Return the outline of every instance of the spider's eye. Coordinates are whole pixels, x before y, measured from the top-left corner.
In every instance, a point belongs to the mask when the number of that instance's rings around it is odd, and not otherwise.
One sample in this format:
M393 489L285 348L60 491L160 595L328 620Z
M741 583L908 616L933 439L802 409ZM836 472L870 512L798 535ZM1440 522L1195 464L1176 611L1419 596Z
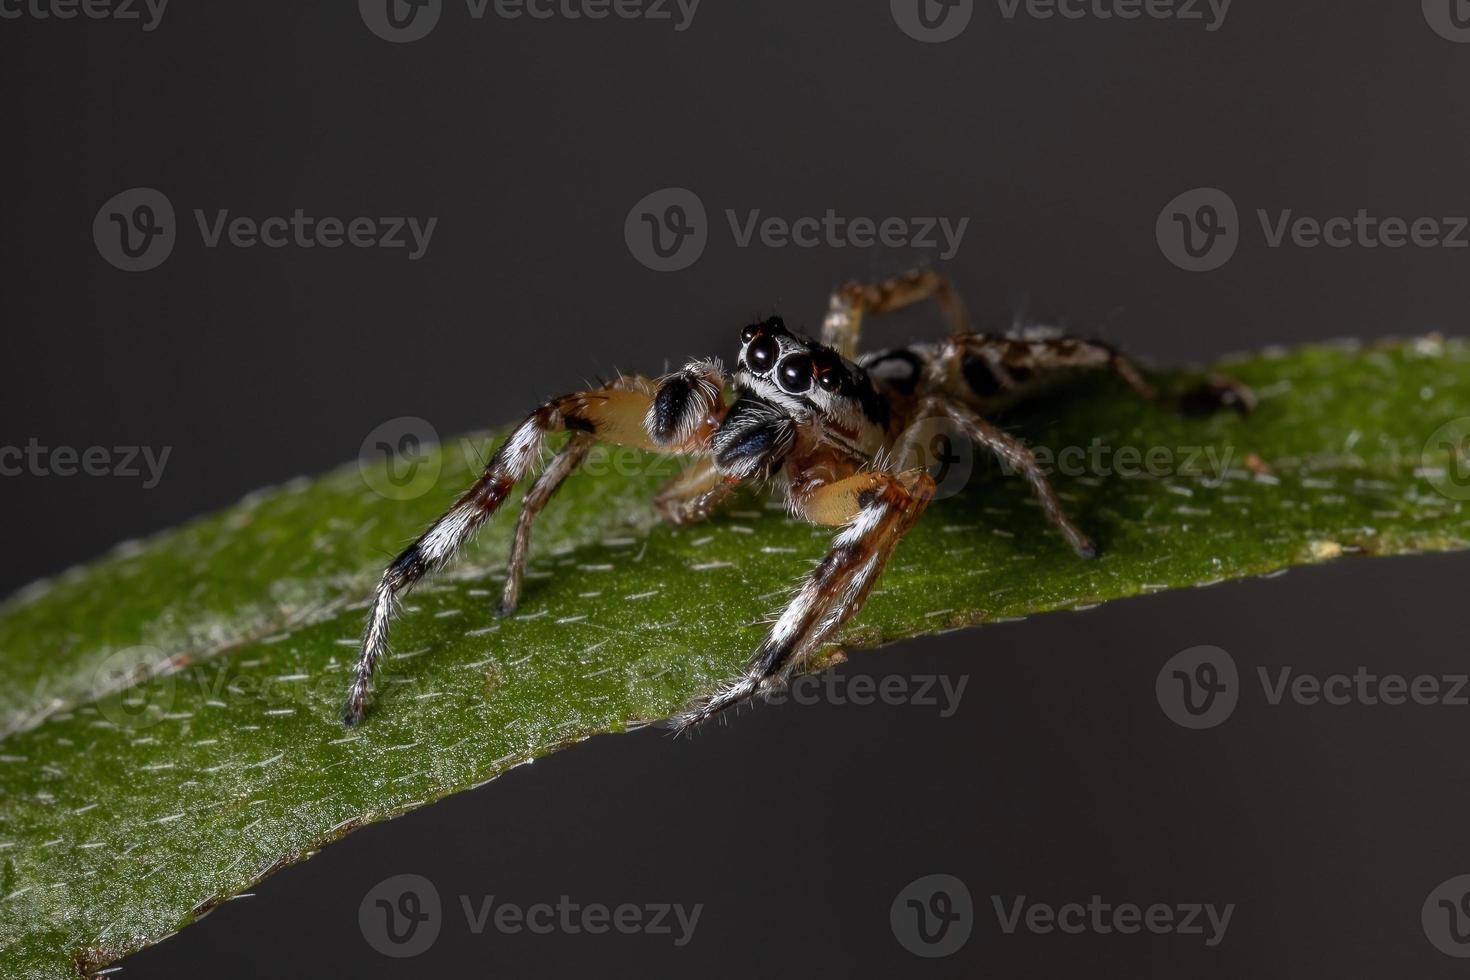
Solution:
M803 354L794 354L783 359L779 367L778 374L779 383L784 390L791 393L799 393L810 389L813 377L813 363L810 356Z
M742 343L749 343L756 335L760 330L760 325L756 324L747 325L742 331L741 336Z
M836 391L842 386L845 376L840 360L835 355L825 351L819 351L814 358L814 372L816 381L823 390L830 392Z
M773 331L782 332L786 330L784 321L780 316L774 315L767 318L764 322L764 326Z
M774 363L779 349L776 340L768 335L762 335L749 344L745 353L747 364L752 371L758 374L764 374L768 372Z

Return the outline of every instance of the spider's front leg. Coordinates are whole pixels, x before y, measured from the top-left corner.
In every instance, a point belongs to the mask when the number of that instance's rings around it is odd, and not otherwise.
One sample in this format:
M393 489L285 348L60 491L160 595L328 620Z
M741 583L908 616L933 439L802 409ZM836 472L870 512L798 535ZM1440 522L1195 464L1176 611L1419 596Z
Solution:
M741 677L694 704L673 719L672 726L677 733L690 729L768 689L776 688L862 606L898 542L920 516L934 494L935 483L925 471L918 469L899 473L863 471L832 483L815 482L792 487L792 504L799 515L816 523L843 526L827 555L807 577L755 653Z
M658 452L685 453L704 451L724 412L722 391L723 373L716 362L696 362L656 383L642 377L624 377L598 390L578 392L549 401L527 416L495 453L474 485L388 566L375 590L342 720L350 726L361 722L371 691L373 673L388 650L389 629L397 597L427 575L444 567L501 505L515 485L529 475L541 458L547 434L569 430L574 436L530 490L516 531L502 612L514 608L529 547L531 521L582 460L594 440Z

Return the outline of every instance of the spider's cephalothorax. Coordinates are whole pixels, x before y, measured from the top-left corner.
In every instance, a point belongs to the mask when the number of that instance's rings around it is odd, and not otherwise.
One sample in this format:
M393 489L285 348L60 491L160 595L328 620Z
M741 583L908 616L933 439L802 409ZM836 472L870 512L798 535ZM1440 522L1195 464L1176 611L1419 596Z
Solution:
M833 293L819 342L789 330L778 316L744 328L735 368L728 376L716 360L695 361L658 381L630 375L603 387L551 399L526 418L496 452L473 487L388 566L374 594L344 717L349 726L362 720L375 667L387 651L388 629L397 596L427 574L444 566L541 460L546 434L564 430L572 434L524 495L499 612L506 615L518 604L534 518L598 440L660 453L696 455L696 463L660 490L655 502L664 519L679 525L703 519L740 483L764 480L782 488L796 517L840 528L826 557L807 575L739 677L690 706L673 724L686 729L780 684L861 607L899 540L920 516L934 493L934 482L923 469L900 469L912 455L906 439L925 418L946 418L1028 480L1046 515L1082 558L1095 557L1096 547L1069 521L1039 465L1026 446L986 420L985 415L1066 374L1081 369L1111 369L1141 397L1187 411L1227 406L1246 413L1255 402L1248 388L1218 376L1180 397L1162 395L1126 358L1105 344L1036 329L1001 336L969 332L962 306L943 276L927 268L879 284L850 284ZM953 332L946 340L858 356L856 347L863 316L897 309L926 298L936 298Z

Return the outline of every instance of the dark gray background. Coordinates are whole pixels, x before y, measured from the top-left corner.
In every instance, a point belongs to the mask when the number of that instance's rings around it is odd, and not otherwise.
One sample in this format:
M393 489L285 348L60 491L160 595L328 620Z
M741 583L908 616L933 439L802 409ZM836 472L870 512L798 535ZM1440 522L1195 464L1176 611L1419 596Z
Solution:
M0 20L0 60L8 77L0 444L172 446L164 479L4 478L2 592L271 483L345 461L379 422L418 414L447 434L509 419L547 395L618 368L651 372L692 353L730 353L739 324L771 309L813 326L832 284L910 265L910 250L736 248L722 212L970 217L960 253L947 264L981 322L1005 323L1022 311L1106 335L1148 359L1196 360L1271 343L1423 331L1470 332L1466 250L1266 247L1253 209L1410 217L1470 214L1470 47L1437 37L1417 5L1237 0L1217 32L1199 22L1006 19L986 1L960 38L930 46L904 36L883 0L788 3L704 0L687 32L666 21L474 20L454 1L427 39L398 46L373 37L351 4L170 5L157 31L118 21ZM795 975L799 972L1171 976L1452 975L1462 964L1436 953L1419 930L1419 905L1438 881L1470 870L1462 709L1243 707L1220 729L1190 734L1167 722L1152 697L1153 676L1168 655L1201 642L1224 646L1242 664L1438 673L1464 669L1463 555L1341 565L914 642L856 658L846 671L970 674L970 689L953 719L919 707L770 707L690 742L649 733L601 739L399 820L359 832L126 965L126 976L549 974ZM1226 942L1206 950L1197 937L1002 935L989 906L992 893L1057 903L1098 893L1110 901L1236 903ZM660 937L470 936L457 894L534 901L705 903L693 943L679 950ZM438 216L427 257L410 263L402 250L205 249L191 223L193 207L239 214ZM429 876L451 908L439 943L413 961L381 958L358 933L357 902L381 878L406 871ZM907 881L935 871L963 877L977 901L977 930L960 954L934 962L906 954L888 927L888 905ZM92 217L109 196L138 185L162 189L184 219L178 246L160 269L128 275L104 263L91 240ZM1226 189L1245 218L1241 248L1222 270L1192 275L1166 262L1153 235L1167 201L1199 185ZM622 238L632 203L666 185L692 188L711 211L710 247L692 268L660 275L635 262ZM894 340L931 322L908 316L877 331Z

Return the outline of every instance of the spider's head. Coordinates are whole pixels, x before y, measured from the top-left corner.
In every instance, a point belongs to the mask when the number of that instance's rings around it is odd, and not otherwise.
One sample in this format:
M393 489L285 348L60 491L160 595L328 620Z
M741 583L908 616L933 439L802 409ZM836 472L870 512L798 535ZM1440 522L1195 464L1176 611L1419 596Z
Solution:
M779 316L772 316L743 328L733 380L737 392L754 396L793 414L817 413L831 419L856 421L856 416L866 416L870 421L881 422L882 409L872 385L863 369L840 356L835 350L801 334L790 331Z

